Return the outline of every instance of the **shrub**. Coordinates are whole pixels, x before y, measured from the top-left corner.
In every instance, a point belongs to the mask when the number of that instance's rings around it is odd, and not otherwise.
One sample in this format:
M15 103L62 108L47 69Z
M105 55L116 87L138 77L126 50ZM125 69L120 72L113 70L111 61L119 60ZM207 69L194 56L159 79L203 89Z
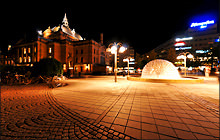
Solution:
M39 75L44 76L52 76L52 77L56 75L60 76L61 75L63 74L63 70L62 65L59 61L53 58L44 58L46 59L41 59L40 61L35 63L32 70L32 76L41 76Z

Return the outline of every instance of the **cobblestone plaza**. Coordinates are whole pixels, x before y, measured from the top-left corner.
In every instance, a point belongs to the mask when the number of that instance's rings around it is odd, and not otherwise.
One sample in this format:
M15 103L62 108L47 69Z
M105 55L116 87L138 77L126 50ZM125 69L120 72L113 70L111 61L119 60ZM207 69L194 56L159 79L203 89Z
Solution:
M114 83L114 77L110 76L103 76L101 77L74 79L67 80L68 85L64 87L53 89L49 89L46 85L40 84L24 86L2 86L1 93L1 139L12 139L16 138L23 139L30 139L34 138L39 139L109 139L219 139L219 110L218 83L217 79L208 80L207 78L203 84L172 84L128 81L124 78L120 76L118 83Z

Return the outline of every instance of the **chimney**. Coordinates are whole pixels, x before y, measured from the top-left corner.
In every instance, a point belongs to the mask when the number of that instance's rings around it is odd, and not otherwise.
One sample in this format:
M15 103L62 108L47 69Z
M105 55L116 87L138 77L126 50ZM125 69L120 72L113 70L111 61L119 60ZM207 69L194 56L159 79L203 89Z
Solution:
M100 33L100 43L103 44L103 33Z

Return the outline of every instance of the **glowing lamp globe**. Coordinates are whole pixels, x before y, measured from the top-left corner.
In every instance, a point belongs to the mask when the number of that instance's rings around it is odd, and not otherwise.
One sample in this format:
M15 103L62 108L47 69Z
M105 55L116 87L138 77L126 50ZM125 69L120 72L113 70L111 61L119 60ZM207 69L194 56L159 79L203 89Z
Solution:
M119 53L123 53L126 49L126 48L122 46L122 47L119 48Z
M111 49L111 53L114 54L117 52L117 46L112 46Z

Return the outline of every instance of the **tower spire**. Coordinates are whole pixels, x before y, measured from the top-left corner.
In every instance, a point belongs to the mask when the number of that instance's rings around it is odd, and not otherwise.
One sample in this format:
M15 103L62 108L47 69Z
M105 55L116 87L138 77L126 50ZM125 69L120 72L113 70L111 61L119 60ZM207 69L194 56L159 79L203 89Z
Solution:
M68 20L65 12L65 15L63 19L63 22L62 22L64 26L68 27Z

